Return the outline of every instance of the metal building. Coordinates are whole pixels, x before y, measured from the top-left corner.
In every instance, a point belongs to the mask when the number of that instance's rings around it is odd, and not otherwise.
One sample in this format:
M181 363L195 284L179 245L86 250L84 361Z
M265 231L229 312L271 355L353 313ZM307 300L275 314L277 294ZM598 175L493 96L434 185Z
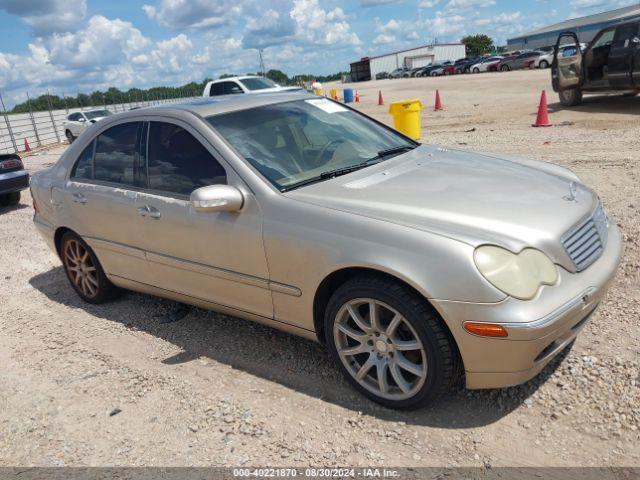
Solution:
M461 43L451 43L449 44L437 44L427 45L410 49L393 52L382 55L370 57L365 57L358 61L351 63L351 81L357 81L376 80L376 75L383 72L390 72L400 67L414 68L444 61L464 58L466 54L465 45Z
M640 19L640 4L636 3L635 5L622 8L597 14L568 20L512 38L507 40L508 50L535 49L554 46L560 33L566 31L572 31L577 33L580 41L586 43L592 40L597 33L604 28L619 23L632 20Z

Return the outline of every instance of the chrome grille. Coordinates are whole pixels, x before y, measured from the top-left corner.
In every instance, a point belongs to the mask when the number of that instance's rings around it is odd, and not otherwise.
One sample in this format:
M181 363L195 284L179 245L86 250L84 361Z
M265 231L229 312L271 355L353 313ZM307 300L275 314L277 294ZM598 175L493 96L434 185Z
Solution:
M565 234L562 239L562 243L567 253L573 262L578 272L584 270L600 257L605 248L608 234L608 220L600 203L590 218Z

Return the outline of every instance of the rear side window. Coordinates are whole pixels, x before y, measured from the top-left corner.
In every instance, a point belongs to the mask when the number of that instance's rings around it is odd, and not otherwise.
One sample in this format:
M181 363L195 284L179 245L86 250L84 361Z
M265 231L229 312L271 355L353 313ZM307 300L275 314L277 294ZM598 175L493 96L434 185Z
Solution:
M226 172L220 164L196 138L180 126L162 122L151 122L148 143L148 189L180 195L189 195L194 190L204 186L218 184L226 184Z
M224 82L224 94L239 94L244 93L244 92L239 85L234 82Z
M132 186L141 186L142 181L138 155L139 135L142 128L142 122L132 122L114 126L97 136L94 161L94 176L95 180Z
M224 93L224 84L222 83L215 83L211 85L210 90L210 96L214 96L223 95Z
M76 179L93 179L93 156L94 150L95 140L85 148L79 157L71 173L70 178L75 180Z

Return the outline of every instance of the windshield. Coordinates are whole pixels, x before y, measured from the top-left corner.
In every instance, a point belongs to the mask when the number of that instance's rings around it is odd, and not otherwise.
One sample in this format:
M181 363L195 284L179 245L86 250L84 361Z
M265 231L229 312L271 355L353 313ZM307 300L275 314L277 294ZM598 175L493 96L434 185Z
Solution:
M85 117L90 120L93 119L101 117L105 117L111 115L111 112L107 110L96 110L94 111L84 112Z
M206 119L233 147L271 183L281 190L291 189L314 180L320 181L330 177L327 173L384 160L388 149L413 149L417 145L397 133L378 124L364 116L328 99L319 98L280 103L213 116Z
M247 89L252 90L259 90L271 88L275 88L278 86L274 82L269 79L260 77L250 78L241 79L240 81Z

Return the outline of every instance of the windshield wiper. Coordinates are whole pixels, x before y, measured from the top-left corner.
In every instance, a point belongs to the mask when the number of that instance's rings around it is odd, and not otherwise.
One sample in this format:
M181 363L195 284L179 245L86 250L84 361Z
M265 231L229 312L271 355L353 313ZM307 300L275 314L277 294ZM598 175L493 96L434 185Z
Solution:
M379 151L376 156L369 159L364 162L350 166L326 171L321 173L317 176L289 185L280 188L281 192L285 192L304 186L319 182L324 180L341 176L361 169L373 165L382 161L388 157L402 153L418 147L414 145L405 145L403 146L395 147Z
M400 154L417 148L417 145L404 145L402 146L394 147L387 149L379 151L375 157L369 159L369 162L382 159L386 159L388 157Z

